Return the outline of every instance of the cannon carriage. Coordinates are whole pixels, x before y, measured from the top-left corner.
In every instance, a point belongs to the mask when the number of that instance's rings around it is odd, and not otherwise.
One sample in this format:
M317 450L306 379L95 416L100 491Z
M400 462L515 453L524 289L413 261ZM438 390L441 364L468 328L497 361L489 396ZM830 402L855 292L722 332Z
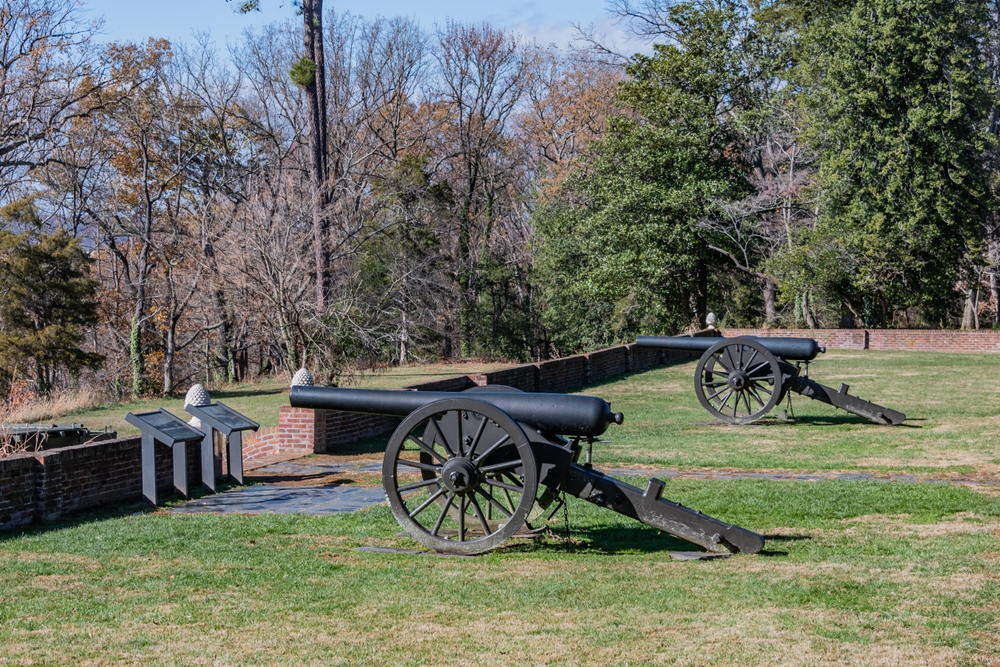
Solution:
M842 383L837 390L809 379L807 365L826 349L812 339L780 337L739 337L735 338L692 336L639 336L636 341L636 346L643 347L702 353L695 370L695 392L699 401L709 414L722 421L735 424L749 424L761 419L784 400L790 392L823 402L881 425L899 426L905 419L905 414L862 399L849 393L849 385Z
M439 552L467 555L485 553L517 534L542 528L545 515L551 516L559 506L562 494L572 495L629 517L712 551L758 553L765 543L761 536L661 497L665 483L651 478L644 490L603 474L590 465L590 446L612 424L621 424L624 418L599 397L523 392L505 386L476 387L466 392L396 391L304 386L292 387L290 405L297 407L398 416L403 419L391 436L383 459L382 482L391 511L404 530L416 541ZM578 461L586 448L585 462Z

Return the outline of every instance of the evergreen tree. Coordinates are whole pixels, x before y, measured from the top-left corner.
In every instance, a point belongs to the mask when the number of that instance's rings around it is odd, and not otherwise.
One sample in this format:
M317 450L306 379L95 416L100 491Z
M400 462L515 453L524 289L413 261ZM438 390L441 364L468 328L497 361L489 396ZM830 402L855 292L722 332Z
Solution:
M103 356L81 350L86 327L92 326L97 322L96 282L89 277L88 266L91 260L81 247L79 241L62 232L48 235L29 230L18 234L3 229L0 233L0 365L8 382L17 374L34 374L38 394L45 395L50 391L55 372L61 368L73 373L103 361Z
M770 47L779 39L775 26L760 20L745 3L726 1L672 5L669 11L672 43L655 45L653 56L636 55L628 68L629 79L620 86L619 99L631 113L610 118L606 135L592 144L590 154L575 176L568 180L560 201L542 209L536 219L542 240L540 263L547 278L548 324L572 320L581 300L613 305L618 338L627 338L637 331L675 331L691 324L704 324L712 266L720 262L710 245L726 245L702 222L718 214L720 205L748 194L752 158L744 148L747 136L761 123L762 105L770 102L758 87L781 62ZM562 292L571 285L569 300Z
M989 139L984 130L992 101L979 45L985 20L982 0L859 0L845 14L816 20L803 66L805 98L810 109L812 136L820 152L820 215L815 230L805 239L808 249L790 264L798 264L812 256L838 257L838 261L826 261L815 279L836 292L867 326L889 325L897 309L920 305L924 319L933 324L944 317L964 268L978 253L977 233L990 207L989 172L984 160ZM785 276L803 276L810 272L790 270Z

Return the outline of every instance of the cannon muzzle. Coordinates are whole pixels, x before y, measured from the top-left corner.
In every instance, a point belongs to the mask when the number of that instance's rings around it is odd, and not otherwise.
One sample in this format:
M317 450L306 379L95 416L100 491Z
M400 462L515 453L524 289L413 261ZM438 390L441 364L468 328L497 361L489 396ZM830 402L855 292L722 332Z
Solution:
M608 402L598 397L544 393L498 392L481 391L466 396L495 406L517 421L545 433L573 436L595 437L604 433L610 423L622 424L623 413L613 413ZM404 417L418 409L433 402L456 397L455 392L381 390L329 387L292 386L289 403L294 407L340 411Z
M819 354L825 352L825 348L819 345L817 341L813 339L784 337L759 337L745 336L761 343L769 351L777 357L787 360L811 361ZM726 338L717 337L659 336L638 336L635 343L640 347L658 348L703 353Z

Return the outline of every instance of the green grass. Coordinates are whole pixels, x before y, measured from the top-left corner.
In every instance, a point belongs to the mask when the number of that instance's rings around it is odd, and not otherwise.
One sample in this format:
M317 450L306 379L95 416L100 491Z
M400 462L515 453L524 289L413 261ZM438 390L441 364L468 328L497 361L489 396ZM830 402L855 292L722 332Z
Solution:
M673 562L667 552L689 547L652 529L579 501L570 504L570 535L533 542L513 541L489 555L468 559L360 553L353 548L363 545L413 548L385 507L335 517L127 514L63 523L0 539L0 664L19 665L498 665L820 665L985 665L1000 649L1000 544L1000 500L962 487L941 484L736 482L669 482L666 496L769 535L765 553L711 562Z
M558 534L534 542L513 540L487 555L469 559L356 552L358 546L413 548L385 506L333 517L174 515L136 512L134 507L39 527L18 535L0 535L0 665L650 665L993 665L1000 647L1000 489L932 483L717 481L669 481L664 496L767 536L764 553L710 562L675 562L667 553L693 547L611 512L571 499L568 532L561 522L552 525ZM694 362L615 379L582 391L606 398L627 416L594 450L598 467L617 464L793 470L895 470L999 477L998 356L831 351L811 370L824 385L852 384L852 392L908 414L906 427L882 428L814 401L795 400L796 424L767 419L763 425L737 427L715 424L692 394ZM282 382L212 394L268 425L266 414L287 400ZM476 371L450 366L366 379L361 386L396 386ZM108 407L107 417L161 405L180 411L180 401ZM383 439L355 446L351 453L378 452Z
M602 464L620 463L693 468L701 467L755 469L910 471L933 473L985 474L997 478L1000 466L1000 355L831 351L810 367L813 379L836 388L842 381L851 385L851 393L907 414L907 421L901 427L884 427L815 401L792 395L796 423L786 423L772 416L755 425L735 426L718 423L699 405L693 390L694 361L650 371L584 389L581 393L602 396L626 415L624 426L610 428L604 437L611 442L595 446L595 460Z

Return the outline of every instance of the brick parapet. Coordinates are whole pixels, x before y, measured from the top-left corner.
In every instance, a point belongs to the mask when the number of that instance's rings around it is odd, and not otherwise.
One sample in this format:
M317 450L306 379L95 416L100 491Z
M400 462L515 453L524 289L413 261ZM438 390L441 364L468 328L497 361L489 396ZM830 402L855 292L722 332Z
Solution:
M802 337L815 339L829 349L880 350L983 353L1000 353L1000 331L995 330L981 331L918 329L892 329L888 330L868 329L724 329L726 337L749 336Z
M141 438L133 437L24 454L0 460L0 530L9 530L42 520L53 520L80 511L118 503L142 500ZM158 444L155 453L157 490L167 495L173 488L172 452L168 447ZM187 450L188 484L196 484L200 478L200 458L197 445L189 444Z
M513 387L522 391L528 392L532 392L536 391L538 384L538 366L535 364L526 364L496 371L492 371L484 374L487 385L503 385Z

